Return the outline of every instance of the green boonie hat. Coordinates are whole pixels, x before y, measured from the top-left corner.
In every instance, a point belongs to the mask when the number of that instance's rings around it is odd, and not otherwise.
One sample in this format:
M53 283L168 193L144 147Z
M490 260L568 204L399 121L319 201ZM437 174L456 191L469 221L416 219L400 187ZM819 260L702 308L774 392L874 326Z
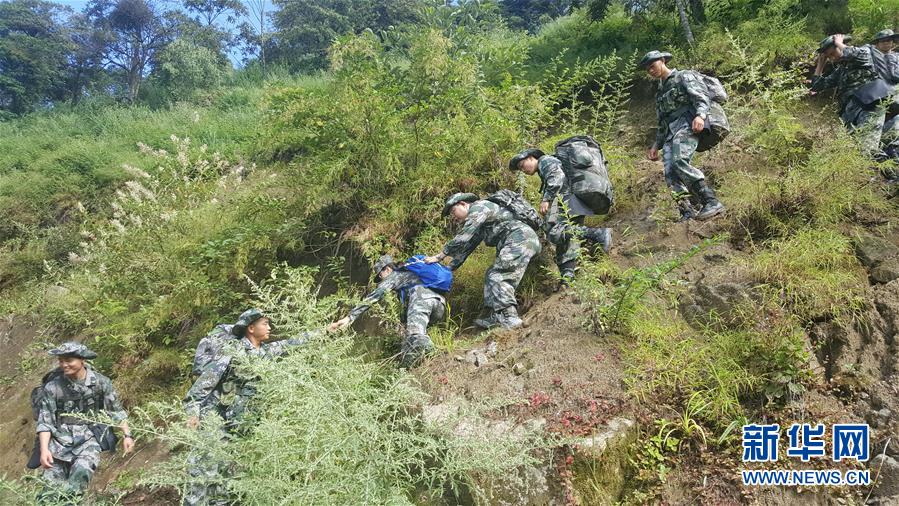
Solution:
M69 341L62 344L56 348L49 350L48 353L55 356L73 356L84 359L93 359L97 357L97 354L88 348L83 344Z
M252 324L256 321L264 317L264 315L260 309L252 308L242 313L232 328L232 333L242 338L248 326Z
M442 212L442 216L447 216L453 206L460 202L474 202L480 199L476 194L470 193L459 192L454 194L447 199Z
M899 35L895 34L893 30L889 29L884 29L886 30L882 30L875 35L871 43L876 43L881 41L890 39L894 41L899 40Z
M384 268L391 265L395 263L393 257L389 255L382 255L373 265L372 270L374 275L378 275Z
M667 52L662 52L657 50L653 50L646 53L639 63L640 67L645 69L653 62L661 59L665 61L666 63L673 58L672 54Z
M535 148L530 148L522 151L515 155L509 162L509 169L513 171L518 170L518 164L523 160L531 156L539 160L542 157L546 155L542 150Z
M834 43L833 35L831 35L822 40L817 51L818 53L822 53L831 47L835 46L835 41ZM843 42L848 42L852 40L852 36L848 35L844 35Z

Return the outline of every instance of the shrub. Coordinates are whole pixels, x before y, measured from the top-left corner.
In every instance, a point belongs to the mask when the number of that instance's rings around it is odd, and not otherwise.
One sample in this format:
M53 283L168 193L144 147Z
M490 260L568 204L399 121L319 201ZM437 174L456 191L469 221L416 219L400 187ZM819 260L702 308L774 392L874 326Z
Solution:
M257 378L256 391L239 437L221 438L220 420L206 419L200 431L186 430L180 408L155 403L151 410L134 415L134 430L157 435L166 443L202 453L210 458L233 463L234 471L226 486L245 504L272 504L273 498L283 504L308 504L326 499L332 503L415 504L419 492L436 499L445 488L460 493L463 487L477 493L486 481L473 481L476 475L483 480L499 478L532 461L528 452L538 442L528 430L460 432L454 430L460 416L475 416L470 409L443 417L424 419L418 407L427 400L411 375L378 362L364 362L354 351L351 336L317 336L276 363L264 360L243 360L237 365L244 373ZM289 336L323 326L333 313L341 297L321 297L314 285L312 270L280 268L268 280L256 287L257 305L271 316L280 335ZM143 478L145 485L183 487L193 480L185 471L186 453L180 453ZM160 430L153 421L158 416L170 423Z

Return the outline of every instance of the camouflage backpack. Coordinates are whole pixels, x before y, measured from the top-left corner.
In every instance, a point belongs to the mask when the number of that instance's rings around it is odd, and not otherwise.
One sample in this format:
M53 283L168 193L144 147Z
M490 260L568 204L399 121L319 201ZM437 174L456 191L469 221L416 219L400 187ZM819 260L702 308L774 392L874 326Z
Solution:
M696 152L702 152L707 151L715 146L725 139L730 134L730 126L725 112L721 104L726 103L728 99L727 93L722 83L717 78L693 71L700 76L707 89L710 100L710 107L708 115L705 122L705 129L699 135L699 142Z
M572 136L555 144L555 155L562 163L562 167L572 192L596 214L606 214L613 203L613 192L603 152L599 143L592 136Z
M543 226L543 221L537 212L533 207L522 195L507 189L503 189L486 197L486 200L493 202L506 208L520 221L528 225L535 231L539 231Z
M703 82L707 88L709 97L711 102L722 104L727 102L729 97L723 85L719 79L697 72L701 77Z
M219 354L222 347L226 342L237 337L232 332L233 324L218 324L200 341L196 349L193 364L192 373L196 376L200 375L207 364L211 362Z

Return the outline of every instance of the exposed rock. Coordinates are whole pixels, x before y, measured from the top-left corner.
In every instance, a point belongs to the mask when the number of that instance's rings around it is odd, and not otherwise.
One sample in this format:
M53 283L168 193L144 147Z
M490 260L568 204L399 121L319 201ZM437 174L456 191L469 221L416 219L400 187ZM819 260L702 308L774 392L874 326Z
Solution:
M636 426L636 422L629 418L619 417L611 420L607 423L606 427L598 430L591 436L580 440L578 444L579 451L594 458L600 458L607 448L612 447L625 441L633 436Z
M684 296L680 302L680 309L688 319L703 326L710 323L716 325L729 326L743 321L747 318L755 318L754 314L747 314L747 309L755 306L751 296L753 289L748 283L737 283L727 282L715 285L709 284L703 280L696 282L694 289Z
M878 264L878 265L869 271L872 282L884 284L899 278L899 257L895 257L886 260Z
M890 498L899 497L899 462L895 459L889 456L883 455L877 455L870 460L869 465L872 481L876 478L873 495L881 499L880 504L888 504L882 501L885 498ZM896 504L895 502L889 504Z
M899 256L899 248L887 240L876 236L868 235L858 238L855 242L855 248L856 254L862 264L869 269L875 268L880 263L894 257Z
M477 349L475 350L469 350L466 354L465 361L479 367L486 365L489 361L486 354L483 350Z
M526 373L526 369L522 363L518 362L517 362L513 365L512 369L513 373L517 375L522 375L525 371Z

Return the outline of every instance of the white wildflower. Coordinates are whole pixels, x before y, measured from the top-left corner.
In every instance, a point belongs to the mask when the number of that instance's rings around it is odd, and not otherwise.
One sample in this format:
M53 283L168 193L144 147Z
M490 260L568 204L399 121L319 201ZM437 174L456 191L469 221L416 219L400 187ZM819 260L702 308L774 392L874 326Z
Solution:
M194 111L193 114L192 119L194 123L198 123L200 120L200 116L198 111Z
M144 171L140 169L129 164L123 164L123 168L127 173L133 177L140 178L149 179L150 175Z
M118 232L122 233L126 232L126 228L119 220L115 219L114 219L109 222L118 230Z
M87 213L86 212L86 209L81 201L77 201L75 206L77 211L83 214Z

